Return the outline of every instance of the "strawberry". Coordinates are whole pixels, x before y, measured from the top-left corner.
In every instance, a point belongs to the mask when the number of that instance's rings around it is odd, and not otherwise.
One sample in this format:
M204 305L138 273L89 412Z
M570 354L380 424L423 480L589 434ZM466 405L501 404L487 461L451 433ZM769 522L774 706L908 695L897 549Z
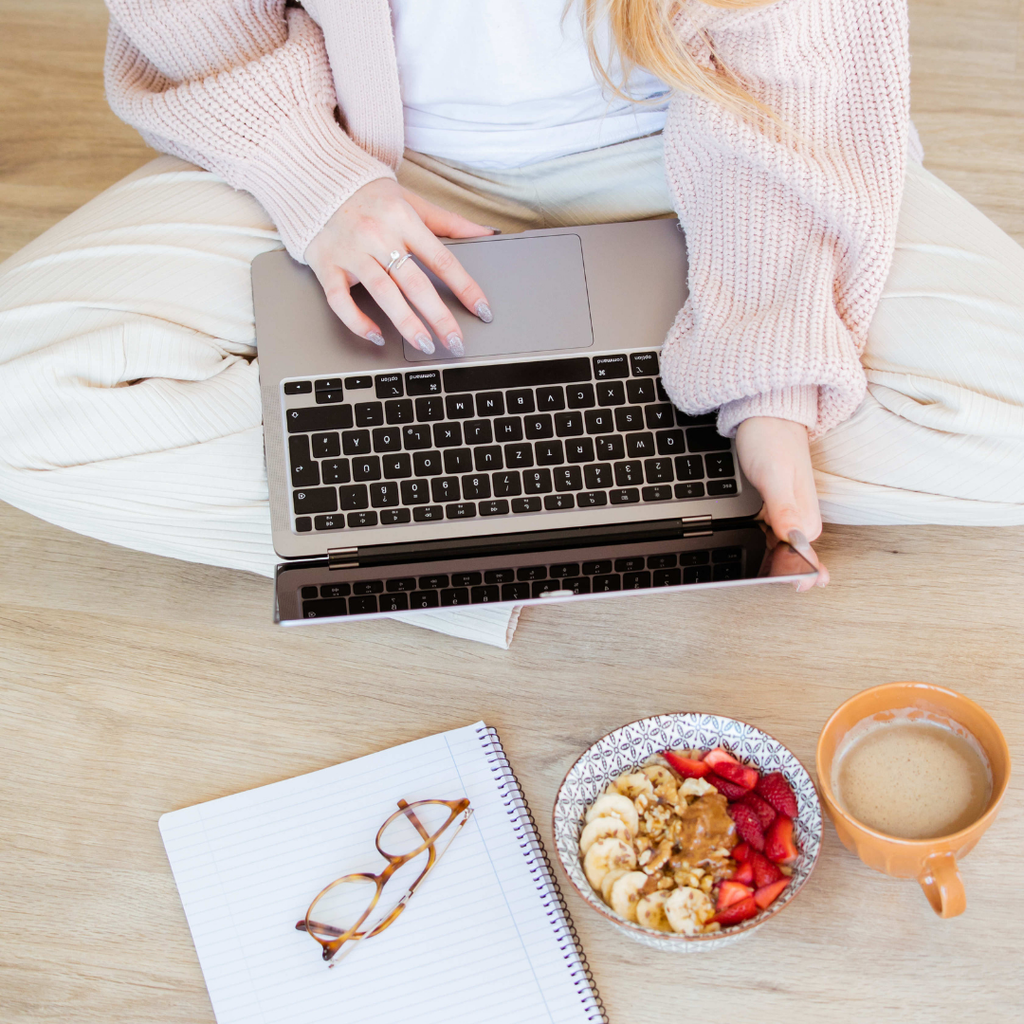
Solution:
M666 750L661 754L673 769L684 778L698 778L706 776L712 768L703 761L683 757L674 751Z
M739 923L757 915L759 909L753 896L743 899L717 912L709 921L716 922L725 927Z
M704 762L714 769L718 763L725 762L739 764L738 760L720 747L716 747L707 753L703 758Z
M754 890L750 887L732 880L728 880L721 883L715 910L721 910L731 905L754 895Z
M790 883L791 879L787 877L783 877L775 882L758 888L754 893L754 900L759 908L764 909L768 907L786 887Z
M763 851L768 858L777 863L790 864L798 858L799 851L793 838L793 820L780 814L769 828L764 844ZM732 805L729 809L731 814L736 807L742 805Z
M718 776L715 772L710 771L705 777L707 781L715 786L728 800L733 801L738 800L747 794L748 790Z
M754 884L758 889L776 882L784 876L776 865L766 857L756 851L752 851L747 865L751 868Z
M734 873L731 880L749 886L755 881L754 869L750 863L742 863ZM755 851L752 851L756 856L762 856Z
M750 792L740 801L750 807L758 817L764 829L768 828L774 820L776 816L776 812L774 808L754 792Z
M729 806L728 810L734 821L738 835L755 850L760 852L765 850L765 835L759 820L754 812L748 807L741 803L734 803Z
M775 810L789 818L794 819L798 816L798 809L794 792L781 772L776 771L763 776L756 784L755 789L757 794L764 798Z
M753 790L759 779L758 772L754 769L741 764L721 760L713 765L713 770L721 777L742 787L746 790Z
M740 843L730 852L730 856L735 860L742 863L748 859L750 851L749 845L746 843Z

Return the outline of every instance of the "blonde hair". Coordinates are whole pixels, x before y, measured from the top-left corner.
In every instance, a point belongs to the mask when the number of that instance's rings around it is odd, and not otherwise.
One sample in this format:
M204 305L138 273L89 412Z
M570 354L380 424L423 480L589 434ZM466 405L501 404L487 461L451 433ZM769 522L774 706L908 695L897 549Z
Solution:
M580 14L590 59L600 79L618 96L630 100L624 86L635 68L643 68L672 88L700 96L712 101L763 128L767 121L779 123L772 111L746 89L712 48L712 68L701 66L680 42L673 24L687 0L580 0ZM611 38L619 57L622 74L621 82L613 81L606 64L606 57L598 52L597 34L599 25L606 18ZM770 4L776 0L700 0L710 6L721 8L744 9ZM575 0L567 0L566 12Z

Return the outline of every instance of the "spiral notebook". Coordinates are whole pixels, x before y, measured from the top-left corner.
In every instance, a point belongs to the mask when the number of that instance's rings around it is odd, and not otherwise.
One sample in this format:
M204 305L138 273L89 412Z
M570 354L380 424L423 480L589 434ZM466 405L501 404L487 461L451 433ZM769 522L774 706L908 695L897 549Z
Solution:
M379 752L315 772L163 815L159 826L189 924L218 1024L357 1024L361 1022L416 1024L572 1024L607 1020L525 799L495 732L481 722ZM358 871L380 872L386 864L373 845L377 830L401 799L454 798L468 797L475 812L396 922L381 934L366 941L334 969L327 969L315 940L294 928L315 894L340 875Z

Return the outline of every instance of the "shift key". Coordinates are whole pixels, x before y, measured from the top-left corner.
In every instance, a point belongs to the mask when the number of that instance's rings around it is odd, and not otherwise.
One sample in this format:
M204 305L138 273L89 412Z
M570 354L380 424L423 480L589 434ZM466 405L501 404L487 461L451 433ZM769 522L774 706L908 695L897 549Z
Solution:
M316 513L332 512L337 510L337 489L333 487L293 490L293 502L294 510L297 515Z

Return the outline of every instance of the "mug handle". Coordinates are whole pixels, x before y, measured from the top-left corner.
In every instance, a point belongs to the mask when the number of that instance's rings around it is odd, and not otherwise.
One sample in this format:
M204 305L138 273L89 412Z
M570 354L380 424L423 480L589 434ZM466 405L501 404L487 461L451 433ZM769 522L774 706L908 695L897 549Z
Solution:
M918 880L934 911L942 918L952 918L964 912L966 905L966 895L955 857L951 852L933 854L927 859Z

